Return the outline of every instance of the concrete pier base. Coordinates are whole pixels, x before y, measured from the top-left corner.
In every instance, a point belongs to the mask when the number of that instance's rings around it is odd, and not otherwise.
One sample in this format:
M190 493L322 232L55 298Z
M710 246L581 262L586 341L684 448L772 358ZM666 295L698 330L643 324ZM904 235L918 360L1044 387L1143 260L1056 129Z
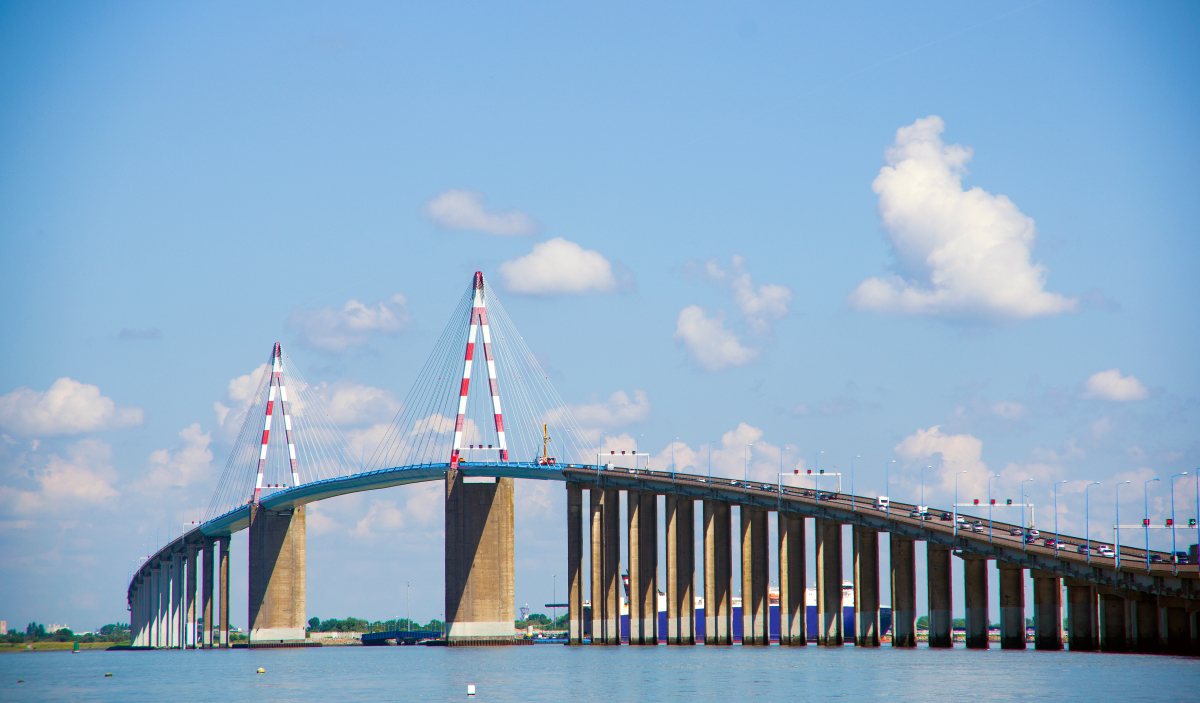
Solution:
M731 517L729 504L723 501L707 499L703 503L705 607L706 628L705 645L733 645L731 593L732 566L731 543Z
M878 531L858 525L854 525L852 529L853 549L853 570L855 621L855 645L859 647L878 647L880 643L879 622L879 564Z
M183 648L184 620L184 585L185 555L181 552L176 552L172 558L171 604L170 615L170 641L169 646L173 648Z
M989 649L988 630L989 621L988 605L987 559L976 555L963 554L964 582L965 627L966 647L970 649Z
M1072 651L1096 651L1099 647L1097 604L1097 595L1093 584L1083 580L1068 578L1064 580L1067 591L1068 648Z
M1116 593L1106 593L1099 596L1099 618L1100 650L1106 652L1121 653L1129 650L1129 637L1128 606L1124 597Z
M804 646L807 642L805 629L805 599L806 577L804 519L796 515L780 512L777 517L778 558L779 578L780 646Z
M1035 650L1059 650L1063 649L1062 640L1062 589L1059 577L1051 572L1031 570L1033 581L1034 607Z
M1186 655L1191 654L1192 647L1191 634L1191 619L1186 607L1186 603L1182 598L1170 597L1160 597L1160 605L1165 627L1165 653L1175 655Z
M202 619L201 636L201 647L210 649L213 645L214 622L213 617L213 583L214 575L213 571L214 565L213 557L214 539L206 538L203 544L201 560L202 564L201 573L201 611L200 615Z
M761 508L744 506L740 510L741 534L742 622L742 642L743 646L769 645L768 577L769 569L767 522L767 511Z
M219 551L219 601L220 605L219 628L219 647L228 649L230 645L230 549L230 538L226 536L218 539Z
M466 638L510 638L515 636L514 577L514 533L513 478L500 478L484 483L465 483L461 473L453 468L446 471L445 486L445 613L449 639Z
M629 490L627 494L629 581L629 645L657 645L658 640L657 631L657 493Z
M817 645L839 647L844 646L842 591L842 523L825 518L816 518L815 541L816 556L817 638Z
M1020 650L1026 649L1026 632L1024 602L1024 569L1019 565L997 561L1000 615L1001 649Z
M198 647L197 636L197 589L198 577L197 570L199 549L194 545L190 545L187 552L187 573L185 587L185 632L183 642L183 646L187 648L194 648Z
M914 544L913 540L892 533L889 538L890 548L890 572L892 607L892 643L894 647L916 647L916 600L915 596L916 584Z
M582 484L570 482L566 484L567 496L567 580L568 602L568 644L575 645L582 644L583 636L582 601L583 597L582 583L583 522L582 496Z
M274 511L252 505L249 532L248 577L248 614L250 642L277 642L305 639L306 577L306 550L305 509L302 505L292 510Z
M604 642L609 645L621 645L620 620L620 592L621 588L620 567L620 490L613 488L604 488L602 496L603 505L604 543L603 583L604 595Z
M1153 594L1139 593L1132 603L1133 609L1134 641L1136 651L1142 653L1158 653L1162 649L1160 629L1160 622L1158 596Z
M685 496L667 495L665 499L667 540L666 550L667 564L667 644L672 645L695 645L694 552L694 500Z
M952 631L952 585L951 552L949 547L929 542L927 546L927 576L929 624L928 646L932 648L949 648L953 646Z
M620 645L619 621L616 602L619 570L619 537L611 533L619 533L619 494L617 490L594 487L590 489L591 603L591 628L593 645Z

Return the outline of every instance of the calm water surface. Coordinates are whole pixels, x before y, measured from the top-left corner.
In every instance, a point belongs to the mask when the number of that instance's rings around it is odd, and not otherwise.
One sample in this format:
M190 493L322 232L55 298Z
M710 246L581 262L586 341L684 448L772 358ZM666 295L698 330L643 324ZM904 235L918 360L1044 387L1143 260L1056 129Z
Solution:
M20 653L0 655L0 700L250 701L341 700L377 701L466 700L466 684L478 686L473 702L594 700L617 701L735 700L798 701L852 698L859 700L917 700L959 703L996 700L1049 699L1071 701L1200 701L1200 660L1171 657L1074 653L943 650L780 648L703 647L601 648L547 645L499 648L348 647L278 650Z

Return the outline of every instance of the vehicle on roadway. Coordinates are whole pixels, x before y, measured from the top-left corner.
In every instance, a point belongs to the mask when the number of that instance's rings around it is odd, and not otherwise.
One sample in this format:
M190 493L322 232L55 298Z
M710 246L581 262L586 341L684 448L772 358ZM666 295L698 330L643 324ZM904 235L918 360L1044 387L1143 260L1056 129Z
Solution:
M1009 535L1016 537L1020 537L1023 533L1022 528L1013 528L1009 530Z
M982 533L987 530L986 526L982 522L978 522L971 526L971 530L976 533Z
M1100 545L1097 550L1101 556L1107 557L1111 558L1115 556L1115 552L1111 548L1106 545Z
M1163 559L1161 555L1156 553L1154 553L1149 555L1149 561L1152 563L1163 563Z
M1081 544L1077 546L1076 552L1082 554L1089 554L1089 547L1085 544Z
M878 510L887 510L889 503L889 498L886 496L880 496L876 498L874 507Z
M939 518L943 521L953 521L953 516L948 512L943 512Z
M1040 532L1035 528L1028 528L1027 534L1031 537L1035 539L1040 536Z
M1174 563L1179 564L1189 564L1190 557L1188 552L1178 551L1173 555L1173 559Z

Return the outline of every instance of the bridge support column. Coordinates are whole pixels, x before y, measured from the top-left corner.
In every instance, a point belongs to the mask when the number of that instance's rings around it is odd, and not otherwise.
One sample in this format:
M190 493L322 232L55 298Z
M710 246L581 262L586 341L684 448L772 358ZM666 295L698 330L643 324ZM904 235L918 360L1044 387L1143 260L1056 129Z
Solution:
M927 542L927 572L929 623L928 646L932 648L953 648L952 619L952 577L950 548L946 546Z
M769 566L767 526L767 510L756 507L744 506L740 509L741 535L742 622L742 642L743 646L769 645L769 615L767 594Z
M916 647L916 633L915 582L916 584L914 540L892 533L889 538L890 548L890 565L892 608L892 643L894 647Z
M657 493L628 489L627 498L629 581L630 604L629 613L629 645L657 645Z
M1031 570L1034 588L1034 608L1035 650L1062 650L1062 617L1061 613L1062 589L1059 577L1052 572Z
M784 646L806 646L806 611L805 601L806 577L804 518L793 514L779 512L777 529L779 580L780 644Z
M730 505L724 501L705 499L703 506L704 533L705 605L706 632L704 641L709 645L733 645L731 594L732 568L731 545L731 522Z
M667 644L695 645L694 576L694 501L689 497L670 494L666 496L667 562Z
M230 645L230 563L230 538L227 536L218 538L219 550L219 579L220 619L219 632L220 638L219 647L228 649Z
M149 567L147 578L148 589L146 596L147 626L147 642L146 646L157 647L158 622L160 611L159 580L160 569L156 563Z
M1068 646L1071 651L1094 651L1098 649L1097 612L1097 595L1093 585L1085 580L1068 578L1064 579L1067 591L1068 616Z
M252 505L249 530L248 571L248 618L250 642L301 640L305 639L306 581L306 538L304 505L290 510L268 510L259 505Z
M610 645L621 645L620 596L621 588L620 565L620 490L615 488L608 488L603 490L604 552L604 571L603 586L605 594L604 602L605 624L605 642Z
M827 518L816 518L816 586L818 627L817 640L818 645L839 647L844 645L843 621L844 613L842 601L842 564L841 523Z
M202 647L211 649L213 641L213 539L205 538L202 551L201 588L201 616L203 620L201 632Z
M1136 650L1141 653L1158 653L1161 649L1160 621L1159 612L1158 596L1153 594L1139 593L1133 604L1134 615L1133 622L1135 630L1134 635Z
M1163 612L1165 623L1166 644L1165 653L1175 655L1186 655L1191 653L1191 619L1187 609L1185 599L1177 597L1160 597L1160 605Z
M598 646L606 643L605 632L606 595L604 585L604 492L598 485L589 490L590 513L589 518L590 552L591 620L591 643Z
M582 603L582 487L580 483L568 482L566 486L567 494L567 554L568 558L567 573L568 605L568 643L572 645L582 644L583 636Z
M976 555L962 554L964 573L964 589L966 633L966 648L971 649L989 649L988 632L989 619L988 605L987 559Z
M514 535L513 478L472 479L467 483L459 470L450 468L446 473L445 534L445 612L449 638L511 638L515 636L514 583Z
M169 631L170 591L170 562L160 560L157 565L156 596L155 647L169 647L168 635Z
M1000 609L1001 649L1026 649L1026 631L1024 609L1024 569L1019 565L997 561Z
M859 647L878 647L880 643L879 630L879 582L878 531L858 525L852 527L853 541L854 574L855 644Z
M1104 593L1099 596L1099 623L1100 645L1101 651L1118 653L1129 651L1129 637L1128 606L1124 597L1117 593Z
M198 549L194 544L187 548L187 579L185 591L186 606L185 611L186 630L183 645L188 648L197 648L197 585Z

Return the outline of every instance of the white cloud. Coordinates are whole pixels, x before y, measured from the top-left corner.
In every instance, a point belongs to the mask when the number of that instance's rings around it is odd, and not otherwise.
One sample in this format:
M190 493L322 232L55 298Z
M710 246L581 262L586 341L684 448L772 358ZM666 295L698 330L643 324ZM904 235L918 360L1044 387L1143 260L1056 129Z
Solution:
M760 350L743 346L734 333L724 327L723 319L719 317L708 317L705 309L695 305L690 305L681 311L678 317L674 339L685 346L697 364L709 371L716 371L732 366L739 366L756 359Z
M1146 399L1150 396L1145 386L1135 377L1131 375L1122 377L1118 368L1114 368L1093 374L1085 383L1085 390L1081 397L1087 399L1095 399L1120 402Z
M219 434L226 442L232 442L237 436L245 419L245 415L261 380L269 365L265 363L260 365L248 374L231 379L227 385L225 397L220 401L214 402L213 406Z
M903 440L893 448L897 456L909 462L930 459L936 454L941 454L940 464L934 468L934 473L925 475L926 486L945 491L953 491L956 477L962 470L967 472L958 482L963 495L980 495L981 490L986 491L988 468L982 460L982 441L969 434L948 435L940 431L940 426L934 426L926 430L918 429L916 433Z
M406 297L398 293L370 307L352 298L339 311L329 307L315 310L296 310L288 320L287 327L298 330L297 341L304 346L339 354L350 347L365 344L373 333L397 334L412 324Z
M1022 403L1015 401L1002 401L992 405L992 412L999 418L1013 420L1019 419L1027 415L1028 411Z
M806 475L806 461L801 458L796 447L775 445L763 439L764 430L740 422L736 428L722 434L719 443L705 444L694 449L682 442L676 440L648 460L653 470L669 470L673 460L676 471L689 473L706 474L711 466L713 475L728 478L741 478L748 473L752 481L777 482L782 468L784 485L812 487L812 478ZM619 465L633 465L629 462L613 461ZM610 450L607 441L605 451ZM611 447L620 450L623 446Z
M572 404L568 408L580 426L586 429L616 427L642 421L649 415L650 405L645 391L634 389L632 398L624 391L614 392L607 401L588 404ZM563 409L555 409L548 412L546 421L552 424L556 423L563 413Z
M116 497L119 493L113 485L118 476L110 463L111 449L109 445L96 439L84 439L67 446L66 459L54 453L49 456L46 467L29 471L29 476L41 486L39 490L31 491L9 486L0 486L0 505L6 505L12 513L27 514L76 508L81 504L99 504Z
M755 288L751 275L744 270L745 258L738 255L733 255L730 269L722 269L716 259L710 259L705 265L705 271L709 278L730 287L748 328L755 333L764 334L770 331L770 324L787 315L789 303L794 299L793 291L788 287L776 284L762 284Z
M390 391L344 380L331 384L323 382L313 387L332 422L338 425L349 426L392 421L402 405Z
M210 448L211 438L210 433L202 433L199 423L194 423L178 433L183 445L173 450L163 449L152 452L149 458L150 468L143 488L147 491L156 494L164 488L184 488L197 480L207 478L212 472L211 464L213 454Z
M1076 311L1079 300L1044 290L1046 267L1029 262L1036 235L1035 223L1004 195L993 195L977 187L964 191L961 182L973 150L961 145L945 145L940 138L945 125L940 117L930 116L898 130L895 143L885 151L887 164L871 186L879 197L878 210L900 268L909 278L894 275L867 279L847 297L850 306L864 310L978 319L1021 319Z
M529 254L502 263L498 268L499 273L503 276L506 288L515 293L533 295L554 295L581 294L589 291L610 292L616 289L617 283L611 263L596 251L583 249L580 245L561 238L556 238L535 245Z
M46 391L36 391L24 386L0 397L0 425L16 434L41 436L66 435L140 425L145 417L141 408L119 408L111 398L102 396L97 386L76 381L68 377L61 377Z
M485 204L482 192L454 189L450 189L439 194L424 205L423 214L444 230L474 230L499 235L531 235L538 231L537 223L527 214L515 209L503 211L489 210Z

